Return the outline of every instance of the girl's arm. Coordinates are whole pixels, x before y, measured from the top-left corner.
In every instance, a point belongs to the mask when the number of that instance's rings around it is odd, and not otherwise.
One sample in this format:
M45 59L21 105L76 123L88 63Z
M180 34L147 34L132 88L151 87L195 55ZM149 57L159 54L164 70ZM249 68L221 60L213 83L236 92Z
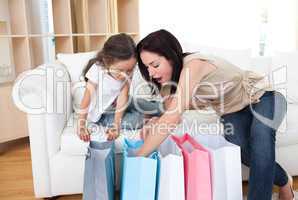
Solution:
M179 124L181 115L184 111L190 107L194 90L198 85L203 77L215 69L215 66L203 61L195 59L189 62L183 69L181 73L175 96L173 97L168 106L166 111L157 121L150 129L143 146L140 149L137 154L137 156L147 156L157 148L168 136L173 129Z
M96 88L96 84L92 83L89 80L86 84L86 87L83 98L80 105L79 119L78 120L77 128L80 139L86 142L90 141L90 135L87 130L85 124L86 126L86 121L88 113L88 109L90 104L92 95Z
M121 123L122 117L128 105L127 106L129 95L129 85L127 82L123 87L121 91L119 96L117 98L116 110L115 115L114 121L115 123L115 128L116 128L120 129L121 125Z
M126 82L117 98L116 110L114 118L114 128L112 129L108 129L107 135L108 133L108 139L111 140L116 139L119 135L121 127L122 118L125 111L128 105L129 93L129 84L127 83Z

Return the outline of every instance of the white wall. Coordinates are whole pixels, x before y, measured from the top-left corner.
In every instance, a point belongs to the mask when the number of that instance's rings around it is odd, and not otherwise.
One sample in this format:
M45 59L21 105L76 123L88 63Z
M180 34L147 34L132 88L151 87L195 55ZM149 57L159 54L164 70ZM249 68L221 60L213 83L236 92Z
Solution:
M0 21L5 21L9 20L8 10L6 9L8 6L8 1L6 0L1 0L0 3Z
M269 47L274 51L293 51L297 49L298 31L298 0L279 0L277 1L271 1L269 9L270 9L269 22L269 43L273 46Z
M172 32L183 43L192 43L209 46L231 49L236 49L251 48L255 55L258 51L261 32L261 24L260 15L262 7L266 6L268 10L270 23L269 23L266 31L267 39L266 50L270 53L276 51L289 51L297 49L298 45L298 0L205 0L140 0L140 26L141 38L149 33L158 29L164 28Z
M12 72L8 70L13 70L6 68L12 65L12 58L11 56L12 54L10 46L11 45L10 40L9 38L0 38L0 83L12 79L13 74L10 74L10 76L7 76L7 73L12 73ZM0 3L0 21L4 21L7 22L7 28L8 34L10 31L9 21L8 2L7 0L1 0Z
M297 2L296 9L296 50L298 50L298 4Z
M164 28L174 33L175 36L182 41L185 41L209 46L213 46L225 48L251 48L257 45L258 36L255 31L258 27L256 25L257 19L256 0L226 0L222 1L214 0L182 0L140 0L140 26L141 38L151 32L161 28Z

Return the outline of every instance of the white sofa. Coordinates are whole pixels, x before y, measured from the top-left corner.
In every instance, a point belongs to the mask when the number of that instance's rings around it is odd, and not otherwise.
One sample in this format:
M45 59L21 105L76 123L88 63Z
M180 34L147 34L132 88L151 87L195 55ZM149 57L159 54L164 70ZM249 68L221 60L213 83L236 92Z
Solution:
M35 197L40 198L71 194L82 193L83 181L84 162L87 143L82 142L76 135L75 125L76 123L73 114L72 104L74 100L71 91L71 85L73 72L70 67L57 62L53 64L43 65L33 70L28 71L21 75L16 81L12 93L14 101L18 108L27 113L30 142L34 187ZM276 149L278 162L284 167L293 175L298 175L298 160L296 154L298 151L298 124L296 121L298 117L298 104L294 101L288 105L287 126L284 132L277 135L277 147ZM221 55L231 59L237 64L250 66L254 69L260 72L270 72L273 59L264 57L250 58L250 55L241 51L224 51ZM191 112L190 117L213 121L217 119L214 114ZM246 168L243 172L244 179L247 179L247 172ZM31 107L30 112L27 107Z

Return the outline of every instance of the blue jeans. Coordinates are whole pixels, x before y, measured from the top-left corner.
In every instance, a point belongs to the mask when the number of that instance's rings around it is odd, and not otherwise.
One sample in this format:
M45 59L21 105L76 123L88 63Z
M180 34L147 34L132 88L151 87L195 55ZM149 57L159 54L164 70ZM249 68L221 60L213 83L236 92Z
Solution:
M260 102L248 106L237 112L224 115L221 117L225 130L225 138L230 142L240 146L241 150L241 162L250 168L248 196L248 200L271 200L273 184L279 186L283 186L289 181L285 171L275 160L275 141L276 131L283 119L287 108L286 100L283 95L277 92L268 91L261 97ZM231 132L231 124L234 130Z
M133 130L142 128L144 123L144 118L145 114L153 117L154 116L159 116L162 114L163 110L163 106L160 102L156 101L149 101L144 99L138 98L134 99L132 99L125 111L121 122L121 129ZM107 127L112 127L114 123L115 109L116 108L110 108L107 113L104 113L101 117L96 123L97 124Z

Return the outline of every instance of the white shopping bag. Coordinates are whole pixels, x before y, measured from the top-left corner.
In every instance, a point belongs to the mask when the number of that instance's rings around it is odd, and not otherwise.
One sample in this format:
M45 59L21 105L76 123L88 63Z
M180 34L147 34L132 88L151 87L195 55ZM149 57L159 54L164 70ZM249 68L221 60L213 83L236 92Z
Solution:
M211 155L212 182L212 192L213 200L242 200L242 185L241 164L240 147L229 142L225 140L223 136L217 135L198 135L194 136L196 140L201 142L209 151Z
M160 159L159 183L158 196L158 200L185 200L184 177L184 169L182 152L176 144L172 139L170 135L159 147Z

